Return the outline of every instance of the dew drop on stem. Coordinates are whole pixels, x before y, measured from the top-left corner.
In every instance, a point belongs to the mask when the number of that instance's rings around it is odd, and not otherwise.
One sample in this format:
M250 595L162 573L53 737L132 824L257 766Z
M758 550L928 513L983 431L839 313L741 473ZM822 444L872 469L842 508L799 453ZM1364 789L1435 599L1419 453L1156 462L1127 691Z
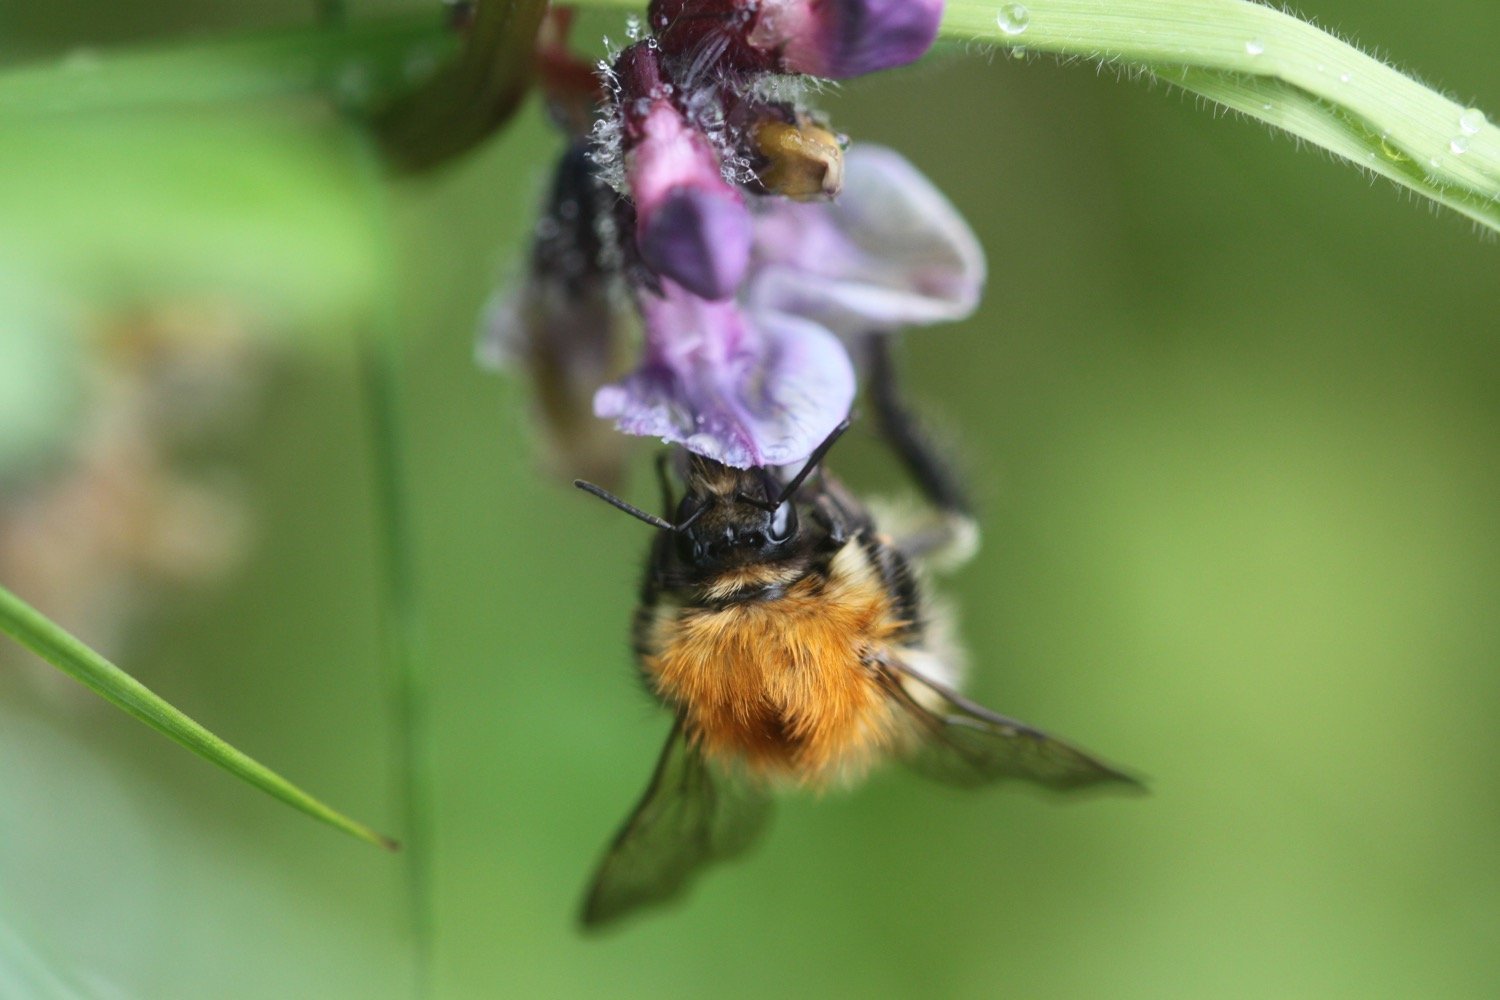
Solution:
M1024 4L1016 3L1010 3L1002 6L997 15L997 25L1002 32L1009 36L1016 36L1025 32L1030 23L1031 15L1029 10Z

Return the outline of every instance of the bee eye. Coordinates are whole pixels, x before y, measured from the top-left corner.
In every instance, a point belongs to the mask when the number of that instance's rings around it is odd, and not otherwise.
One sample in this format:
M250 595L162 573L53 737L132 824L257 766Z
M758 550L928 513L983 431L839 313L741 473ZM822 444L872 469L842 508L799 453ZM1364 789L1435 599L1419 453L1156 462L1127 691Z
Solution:
M784 502L778 506L772 520L770 531L770 539L775 542L785 542L797 531L797 517L794 503Z

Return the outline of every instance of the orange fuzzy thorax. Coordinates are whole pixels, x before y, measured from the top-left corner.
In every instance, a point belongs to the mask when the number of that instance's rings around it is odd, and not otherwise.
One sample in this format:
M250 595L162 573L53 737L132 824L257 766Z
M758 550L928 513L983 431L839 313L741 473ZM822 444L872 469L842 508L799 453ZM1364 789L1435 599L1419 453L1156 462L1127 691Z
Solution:
M684 714L688 727L706 755L726 763L741 762L755 775L816 785L861 773L895 738L895 717L870 663L909 626L896 615L891 597L858 545L850 544L835 557L827 578L807 575L789 585L781 596L711 608L657 607L641 664L655 692Z

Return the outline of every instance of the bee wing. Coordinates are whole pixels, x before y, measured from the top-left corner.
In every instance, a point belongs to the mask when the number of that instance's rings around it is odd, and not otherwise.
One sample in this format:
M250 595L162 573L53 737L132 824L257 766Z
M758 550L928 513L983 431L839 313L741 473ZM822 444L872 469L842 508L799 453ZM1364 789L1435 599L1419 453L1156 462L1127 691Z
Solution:
M763 789L715 771L689 739L679 718L670 735L645 794L614 839L593 878L580 919L585 929L603 926L639 908L667 903L681 894L703 867L735 858L750 847L764 829L771 813L771 799Z
M1025 724L997 714L899 663L884 667L886 684L894 699L903 706L915 722L921 741L906 758L906 763L925 776L948 784L971 787L1009 779L1025 780L1053 790L1063 791L1114 784L1144 791L1144 786L1135 778L1116 769L1081 750Z

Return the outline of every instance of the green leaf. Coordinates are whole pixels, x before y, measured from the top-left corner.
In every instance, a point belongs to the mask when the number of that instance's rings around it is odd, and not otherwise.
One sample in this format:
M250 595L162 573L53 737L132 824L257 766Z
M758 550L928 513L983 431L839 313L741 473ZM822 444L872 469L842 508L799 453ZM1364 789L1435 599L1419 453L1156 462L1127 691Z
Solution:
M332 809L204 728L41 614L8 590L0 586L0 629L53 665L88 686L99 695L152 728L259 789L306 814L348 834L391 851L400 847L395 841Z
M1285 130L1500 231L1500 130L1478 111L1461 106L1328 33L1279 10L1246 0L1040 0L1022 5L950 0L943 26L943 35L1090 59L1148 71L1167 82Z

